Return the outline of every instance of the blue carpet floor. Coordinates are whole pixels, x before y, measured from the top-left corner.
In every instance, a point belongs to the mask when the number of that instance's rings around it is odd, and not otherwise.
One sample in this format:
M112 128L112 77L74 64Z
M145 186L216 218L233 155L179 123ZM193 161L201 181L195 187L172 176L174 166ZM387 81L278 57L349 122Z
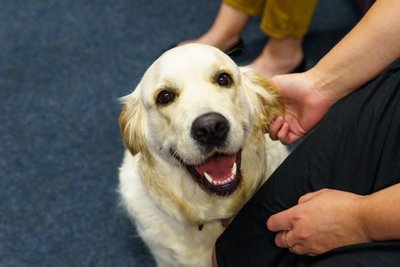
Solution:
M209 27L218 9L219 1L173 0L168 1L140 0L91 1L87 0L53 1L49 0L26 1L19 0L0 0L0 266L155 266L151 256L136 234L135 229L119 206L116 192L118 168L123 152L118 125L119 104L117 99L133 90L144 71L160 52L174 42L197 36ZM318 7L305 46L309 67L314 63L360 18L351 0L332 1L323 0ZM255 18L244 35L247 45L247 53L237 60L241 64L246 64L261 50L265 38L259 30Z

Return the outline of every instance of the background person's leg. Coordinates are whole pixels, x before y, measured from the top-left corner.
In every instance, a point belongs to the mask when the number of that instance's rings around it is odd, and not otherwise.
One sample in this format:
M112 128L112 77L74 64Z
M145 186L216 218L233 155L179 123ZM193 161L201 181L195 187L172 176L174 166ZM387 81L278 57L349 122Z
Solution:
M315 10L318 3L318 0L288 0L284 1L278 0L269 0L264 7L261 21L260 28L269 38L261 53L251 64L259 73L266 77L272 77L273 75L292 72L294 71L299 72L304 70L304 64L303 39L308 31Z

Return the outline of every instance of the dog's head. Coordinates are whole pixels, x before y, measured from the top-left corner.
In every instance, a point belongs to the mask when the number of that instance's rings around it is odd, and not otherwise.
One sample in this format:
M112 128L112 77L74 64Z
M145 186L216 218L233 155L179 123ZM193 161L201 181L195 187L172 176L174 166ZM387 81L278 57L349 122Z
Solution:
M124 143L133 155L139 153L162 160L173 166L182 167L208 192L220 195L229 195L241 185L241 158L246 142L256 142L248 139L257 132L262 136L275 114L282 115L284 111L283 105L279 102L276 91L273 85L248 68L240 68L227 56L217 49L210 46L195 44L189 44L169 50L151 65L132 94L123 98L124 107L120 117L120 125Z

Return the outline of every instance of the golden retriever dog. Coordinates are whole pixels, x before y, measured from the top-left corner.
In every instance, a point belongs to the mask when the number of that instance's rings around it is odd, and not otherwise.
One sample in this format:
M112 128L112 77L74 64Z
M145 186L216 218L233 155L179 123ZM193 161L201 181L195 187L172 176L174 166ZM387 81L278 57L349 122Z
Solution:
M234 216L287 155L286 147L279 143L270 139L265 134L274 116L284 113L284 108L279 99L275 88L271 83L254 73L251 69L238 67L229 57L219 50L211 46L196 44L188 44L167 51L150 66L133 93L122 98L124 106L120 116L120 125L124 144L127 149L120 170L120 181L119 190L124 207L135 223L139 234L148 246L154 256L158 266L210 266L213 245L218 237L224 230L224 223Z

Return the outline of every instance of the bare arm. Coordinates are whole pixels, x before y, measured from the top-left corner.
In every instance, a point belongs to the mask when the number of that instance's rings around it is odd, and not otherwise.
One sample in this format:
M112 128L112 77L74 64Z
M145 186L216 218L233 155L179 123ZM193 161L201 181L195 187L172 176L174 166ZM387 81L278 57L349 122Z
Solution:
M294 245L290 250L297 254L303 254L312 256L321 254L338 247L353 244L375 241L392 240L400 240L400 213L398 212L400 203L400 184L397 184L367 196L362 196L351 193L335 190L326 189L304 195L299 200L298 205L286 210L271 216L266 223L269 230L278 232L275 239L276 245L283 248L289 247L287 241Z
M270 134L272 138L280 140L284 143L290 143L302 137L316 125L329 109L332 104L376 76L395 60L400 57L400 0L378 0L358 25L313 68L305 73L276 76L272 79L280 89L280 94L287 109L286 118L278 117L270 128ZM370 195L362 196L346 192L334 190L322 190L300 197L298 205L269 217L267 225L271 231L277 231L275 242L279 247L288 247L288 239L294 246L290 249L297 254L317 255L338 247L350 244L374 241L400 239L400 183Z
M333 103L376 76L390 64L400 56L400 0L378 0L352 31L348 34L325 56L320 60L316 66L304 73L274 76L272 80L279 88L281 97L288 111L285 117L279 117L270 127L270 135L272 139L279 139L282 143L287 144L296 141L306 134L322 119Z
M348 35L347 35L324 57L320 61L310 72L317 77L318 84L317 87L332 97L335 101L363 84L376 76L391 63L400 56L400 1L396 0L378 0L369 11Z
M360 199L357 210L358 216L362 227L369 237L372 240L376 241L400 239L400 215L399 211L400 207L400 184L397 184Z

